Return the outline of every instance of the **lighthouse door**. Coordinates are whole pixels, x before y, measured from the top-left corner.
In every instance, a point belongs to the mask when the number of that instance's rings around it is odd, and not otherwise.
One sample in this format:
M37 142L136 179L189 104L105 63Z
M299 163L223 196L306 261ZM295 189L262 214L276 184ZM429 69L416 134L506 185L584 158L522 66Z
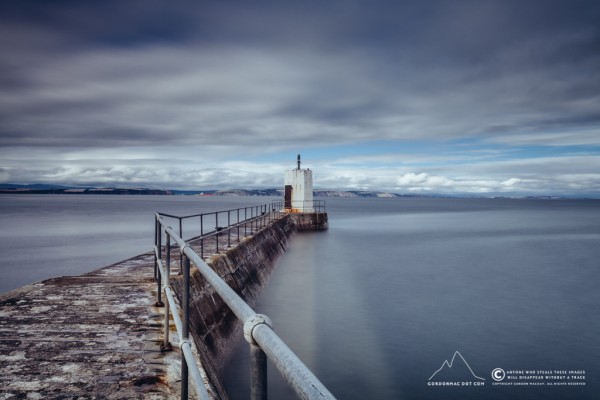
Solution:
M291 209L292 207L292 185L285 185L284 202L284 208L287 209Z

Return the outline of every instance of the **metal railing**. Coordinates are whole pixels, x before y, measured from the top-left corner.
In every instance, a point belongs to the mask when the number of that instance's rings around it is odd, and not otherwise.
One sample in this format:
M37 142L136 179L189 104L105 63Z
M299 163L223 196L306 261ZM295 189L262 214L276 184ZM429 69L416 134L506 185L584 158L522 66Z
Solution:
M205 259L205 248L209 247L212 252L206 254L219 254L221 250L232 247L232 242L239 243L242 238L252 234L263 226L271 222L273 218L279 217L282 211L281 207L275 208L276 202L272 203L213 212L181 216L163 213L158 213L159 216L176 220L179 237L184 239L184 222L192 225L192 235L188 235L188 240L199 243L201 259ZM180 254L180 272L184 257Z
M208 398L207 392L192 354L189 335L190 271L192 263L243 324L244 337L250 345L251 359L251 399L267 399L267 358L271 361L301 399L334 399L334 397L316 377L289 348L271 328L272 324L268 317L257 313L222 279L218 276L192 248L191 240L186 242L182 237L183 233L181 222L179 226L179 234L166 224L165 217L175 218L181 221L186 218L200 217L201 232L203 228L204 214L182 217L156 213L155 218L155 274L158 285L158 306L162 305L162 290L168 300L165 304L165 324L162 348L169 349L169 314L172 314L180 339L182 354L181 399L187 399L190 374L200 399ZM231 212L238 212L243 209L230 210L215 213L215 221L218 221L218 215L227 213L228 219L227 232L240 229L242 225L262 223L267 224L282 216L281 208L276 208L276 203L272 203L269 210L263 206L256 206L260 213L251 213L249 218L242 220L238 217L235 223L231 222ZM183 260L180 272L183 276L182 300L181 304L183 321L179 318L170 283L170 272L172 241L176 245ZM214 230L195 239L201 241L209 235L217 236L224 231L217 223ZM162 245L163 232L166 238L166 245ZM165 262L162 261L163 248L165 253ZM203 252L205 243L200 245Z
M157 280L159 286L158 299L156 306L165 306L164 321L163 343L161 343L161 350L166 351L172 348L169 338L170 330L170 315L172 315L176 328L182 353L181 373L182 377L181 382L181 399L188 399L189 383L189 375L191 374L194 387L195 387L198 398L205 400L209 399L207 390L203 382L201 374L192 351L192 348L189 336L189 268L184 268L183 301L184 305L183 310L183 317L184 321L181 320L170 283L171 245L171 235L167 234L166 239L165 253L166 259L165 263L162 262L162 247L159 239L155 246L154 250L155 256L155 276L158 275ZM164 292L167 302L163 303L161 297L161 282L163 287Z
M277 204L277 207L288 212L314 212L321 213L326 212L325 204L325 200L307 200L301 201L297 200L293 200L288 203L281 201L275 202L272 204Z

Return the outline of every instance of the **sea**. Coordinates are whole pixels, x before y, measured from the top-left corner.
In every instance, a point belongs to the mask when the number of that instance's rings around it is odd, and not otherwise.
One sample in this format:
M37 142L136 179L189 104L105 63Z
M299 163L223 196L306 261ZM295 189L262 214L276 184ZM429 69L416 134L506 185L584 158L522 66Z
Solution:
M327 198L328 231L296 233L288 243L254 309L271 317L276 332L338 399L596 399L600 390L600 261L600 200L409 198ZM0 293L53 276L81 274L152 249L154 212L189 214L268 203L276 198L248 197L66 195L22 195L0 195L0 250ZM221 376L232 400L249 398L249 348L241 338ZM295 396L273 366L269 365L269 399L287 399Z

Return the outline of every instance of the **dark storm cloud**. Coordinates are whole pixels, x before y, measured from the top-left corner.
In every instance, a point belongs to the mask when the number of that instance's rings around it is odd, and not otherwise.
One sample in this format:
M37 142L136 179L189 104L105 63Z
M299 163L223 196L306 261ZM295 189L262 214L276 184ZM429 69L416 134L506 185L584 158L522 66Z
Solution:
M460 140L472 138L489 143L541 145L600 145L600 114L600 4L594 1L291 1L101 1L20 1L4 1L0 5L0 153L5 162L0 178L10 180L12 170L22 181L30 169L32 179L40 175L39 160L27 156L37 147L47 160L48 180L62 176L141 181L141 172L123 161L122 171L99 165L89 171L76 163L97 150L124 161L135 149L146 152L135 159L162 160L175 158L184 147L190 159L231 160L243 155L271 153L306 146L322 146L386 140ZM399 170L401 184L413 182L448 185L450 181ZM258 182L273 173L238 176L233 165L220 175L241 183ZM203 165L144 178L168 181L207 167ZM217 179L218 174L204 175L204 179ZM371 182L368 174L359 182Z

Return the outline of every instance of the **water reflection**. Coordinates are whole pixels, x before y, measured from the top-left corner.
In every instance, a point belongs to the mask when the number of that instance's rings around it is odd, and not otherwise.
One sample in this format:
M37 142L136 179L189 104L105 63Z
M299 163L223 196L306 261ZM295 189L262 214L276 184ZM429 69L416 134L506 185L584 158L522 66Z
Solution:
M427 378L459 349L477 374L488 379L492 369L501 366L516 368L567 368L592 370L600 353L596 338L600 333L600 324L591 311L600 307L600 294L595 287L600 275L594 258L600 257L600 203L493 200L381 201L348 201L329 202L330 228L327 232L295 236L260 300L260 310L273 318L276 330L336 396L346 399L376 398L381 399L410 398L448 399L527 399L594 398L592 382L598 382L598 376L588 372L588 388L539 388L523 391L487 386L481 388L448 390L427 387ZM227 371L227 385L234 399L247 398L248 376L245 343L240 349L243 357L237 357ZM274 398L292 397L278 376L271 374L270 395Z

